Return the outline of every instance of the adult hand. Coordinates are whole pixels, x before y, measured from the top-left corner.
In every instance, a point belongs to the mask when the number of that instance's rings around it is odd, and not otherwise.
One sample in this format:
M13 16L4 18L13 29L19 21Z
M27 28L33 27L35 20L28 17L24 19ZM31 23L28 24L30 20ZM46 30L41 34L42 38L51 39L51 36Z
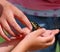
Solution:
M19 33L25 33L22 29L17 23L15 19L15 17L21 22L25 25L31 30L32 28L31 24L27 18L23 13L23 12L16 7L12 4L5 0L0 0L0 6L1 4L0 10L2 8L4 10L1 11L0 20L0 35L5 39L10 41L11 40L7 37L3 31L4 28L7 32L13 36L15 36L15 35L11 28L12 26L14 29L15 30ZM11 27L10 27L10 26L11 26Z

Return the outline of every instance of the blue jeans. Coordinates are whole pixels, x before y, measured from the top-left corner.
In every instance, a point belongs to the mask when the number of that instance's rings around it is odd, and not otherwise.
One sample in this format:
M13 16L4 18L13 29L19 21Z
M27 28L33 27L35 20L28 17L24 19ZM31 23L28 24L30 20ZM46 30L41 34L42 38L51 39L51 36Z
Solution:
M42 17L36 16L26 15L30 21L34 21L40 25L41 26L47 29L50 29L59 28L59 25L60 23L57 22L60 22L60 19L59 21L60 18L55 18L46 17ZM37 52L55 52L56 48L57 39L58 40L60 44L60 37L59 33L56 37L56 39L55 43L51 46L47 48L40 50L34 51ZM22 27L25 27L20 23L17 19L18 24Z

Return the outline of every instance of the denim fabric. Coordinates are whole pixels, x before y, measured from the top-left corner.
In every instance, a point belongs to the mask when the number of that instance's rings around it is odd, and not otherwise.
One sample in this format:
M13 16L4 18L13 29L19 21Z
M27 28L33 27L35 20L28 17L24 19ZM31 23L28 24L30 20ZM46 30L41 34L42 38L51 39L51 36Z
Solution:
M41 26L47 29L50 29L59 28L60 20L60 18L56 18L48 17L42 17L29 15L26 15L30 21L33 21L37 23ZM60 37L59 33L56 37L56 42L51 46L45 49L34 51L37 52L55 52L56 48L57 39L60 43ZM25 27L20 23L17 19L18 24L22 27Z

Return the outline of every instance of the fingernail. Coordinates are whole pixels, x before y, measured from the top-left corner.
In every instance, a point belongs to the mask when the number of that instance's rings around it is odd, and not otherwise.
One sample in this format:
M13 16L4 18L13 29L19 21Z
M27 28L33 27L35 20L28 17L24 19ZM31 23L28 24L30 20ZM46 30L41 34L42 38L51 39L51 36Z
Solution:
M31 25L30 23L29 28L31 31L33 27L32 28L32 24Z
M32 30L32 26L30 26L30 30Z
M12 40L17 38L15 37L10 37L11 40L12 38Z

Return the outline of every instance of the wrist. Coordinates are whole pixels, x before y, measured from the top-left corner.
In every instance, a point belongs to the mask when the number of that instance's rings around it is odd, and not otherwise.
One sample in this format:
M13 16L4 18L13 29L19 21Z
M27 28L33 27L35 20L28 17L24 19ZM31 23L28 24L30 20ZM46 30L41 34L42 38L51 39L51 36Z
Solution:
M22 40L11 52L27 52L29 48L28 42L26 40Z

